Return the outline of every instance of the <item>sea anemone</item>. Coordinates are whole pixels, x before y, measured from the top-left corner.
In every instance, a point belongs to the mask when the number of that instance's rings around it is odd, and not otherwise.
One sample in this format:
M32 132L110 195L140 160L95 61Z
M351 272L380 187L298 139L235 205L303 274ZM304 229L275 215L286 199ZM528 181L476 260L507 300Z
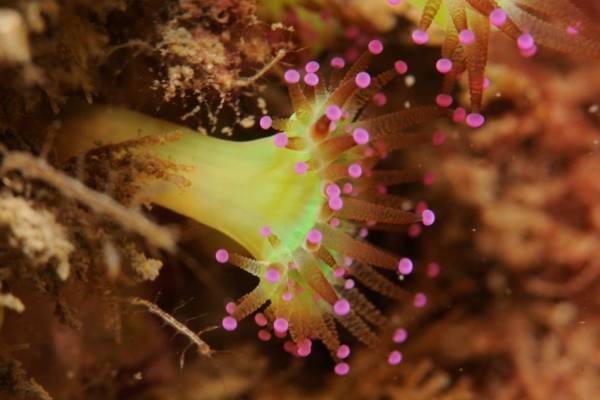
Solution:
M261 329L258 336L265 341L273 334L284 338L289 332L294 353L306 357L310 352L313 339L321 340L337 361L335 372L341 375L348 373L349 367L344 361L350 348L339 341L335 320L371 348L381 349L380 339L370 327L386 325L387 319L355 286L354 279L366 287L392 298L413 302L419 308L427 302L424 293L411 294L386 278L377 269L393 271L399 278L412 273L414 263L408 258L390 253L363 240L369 227L376 225L418 224L432 225L435 213L425 207L416 208L412 202L387 192L388 187L421 179L422 172L406 169L380 170L377 163L394 150L432 141L431 135L400 132L406 128L447 114L447 110L436 107L415 107L376 117L362 117L361 112L377 92L396 76L406 72L406 64L400 60L393 68L373 77L366 70L371 58L384 50L380 41L372 41L367 52L344 74L345 61L341 58L331 60L333 81L326 86L318 62L307 62L304 72L289 68L284 74L294 111L288 119L261 118L259 125L265 130L276 129L276 135L251 141L237 142L210 137L189 129L123 109L110 107L86 107L65 118L57 138L57 153L63 161L90 151L100 139L105 146L93 151L128 152L142 167L133 179L139 187L160 187L147 193L148 200L221 231L243 246L251 258L224 248L215 249L216 262L234 265L258 277L258 285L237 302L228 304L222 325L225 330L234 330L240 321L268 303L264 311L254 316ZM390 364L400 363L401 353L384 354Z
M569 0L410 0L414 5L423 9L421 17L416 28L412 33L412 40L419 45L429 41L428 29L434 22L446 30L441 57L436 64L437 71L445 75L442 93L436 98L439 106L449 106L453 101L450 94L458 77L464 72L468 73L472 112L467 119L467 123L474 128L483 124L484 119L480 112L482 105L482 95L486 85L485 72L488 56L488 48L491 26L495 27L513 39L522 55L528 57L532 56L538 51L538 45L557 51L585 57L600 58L600 30L595 22Z

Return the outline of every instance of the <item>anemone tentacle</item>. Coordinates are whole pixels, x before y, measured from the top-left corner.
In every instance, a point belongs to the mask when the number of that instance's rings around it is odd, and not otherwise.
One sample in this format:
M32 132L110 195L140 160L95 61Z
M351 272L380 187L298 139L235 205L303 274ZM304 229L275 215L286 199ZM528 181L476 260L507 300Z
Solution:
M442 46L442 58L437 62L450 67L437 69L445 74L442 92L437 98L439 106L448 106L452 103L450 95L456 80L467 67L469 76L469 88L473 115L466 122L473 127L478 127L484 122L479 113L482 106L482 93L489 41L489 33L492 26L503 32L515 41L522 54L528 57L535 54L539 45L559 52L600 59L600 28L586 14L569 0L410 0L414 5L422 9L422 14L412 37L416 44L425 44L429 38L427 31L434 22L446 31L446 39Z

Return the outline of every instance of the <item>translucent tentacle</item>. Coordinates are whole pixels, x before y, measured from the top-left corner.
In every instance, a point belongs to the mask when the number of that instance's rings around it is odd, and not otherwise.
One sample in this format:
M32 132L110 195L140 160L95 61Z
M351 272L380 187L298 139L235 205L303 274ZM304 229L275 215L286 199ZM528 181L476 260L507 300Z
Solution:
M455 27L454 24L449 22L441 52L442 53L442 57L450 59L455 52L459 45L459 41L458 32Z
M358 313L363 318L372 324L379 327L383 326L387 323L387 319L376 306L371 303L358 289L354 288L345 292L345 297L350 302L352 309Z
M246 257L233 253L230 254L229 262L234 265L255 276L260 277L261 272L266 265L266 263L257 261L253 259Z
M370 289L375 291L383 295L393 299L406 300L410 295L409 293L391 282L385 277L369 266L367 265L356 265L351 268L350 272L359 282Z
M363 127L368 131L373 139L386 135L395 134L408 127L425 122L430 121L435 118L446 114L448 111L433 107L416 107L409 109L400 111L369 119L359 121L352 124L353 127Z
M383 137L377 141L377 144L383 145L386 151L391 151L421 144L429 143L431 140L431 135L426 135L414 134L402 133L404 134L389 135Z
M325 247L321 246L315 253L316 256L322 261L330 267L333 268L337 267L337 263L334 258L331 254Z
M421 178L421 174L411 170L405 169L407 170L380 170L371 172L371 178L369 183L372 185L379 185L390 186L405 183L413 182L417 181Z
M318 262L310 253L300 250L297 255L297 259L299 264L299 271L302 277L304 278L308 285L326 301L331 304L334 304L338 299L337 294L320 269Z
M467 68L469 75L469 84L471 100L473 111L477 112L481 109L482 103L485 74L485 68L487 63L489 34L489 24L486 17L478 13L469 13L469 21L476 35L475 42L467 48Z
M348 80L341 83L330 96L327 101L327 104L334 104L339 106L343 105L356 89L356 83L352 80Z
M413 203L409 199L395 195L383 194L371 194L366 196L365 200L374 203L382 205L382 206L391 207L398 209L407 209L407 205Z
M271 295L273 290L267 290L261 285L259 285L250 292L243 296L238 302L232 315L238 321L253 313L254 312L265 303L267 302Z
M359 340L369 347L372 348L378 348L380 344L379 338L375 334L355 312L351 311L345 316L337 318L340 323L351 333Z
M352 198L344 198L344 205L341 210L338 211L334 214L339 217L352 220L367 221L374 221L383 223L398 224L407 224L416 222L420 219L415 213L400 210L389 207L371 203L363 200Z
M344 136L339 136L331 138L323 142L319 145L319 149L322 154L324 161L332 161L338 158L340 154L353 147L357 144L352 137L353 136L346 135Z
M442 2L442 0L428 0L425 4L421 18L418 25L419 29L424 31L428 29L433 21L439 10Z
M324 313L321 317L321 322L316 325L316 331L319 336L325 345L332 354L335 354L340 346L339 338L336 326L333 317L329 314Z
M288 84L288 91L294 113L298 115L302 114L306 112L307 100L306 96L301 87L298 83Z
M448 9L454 25L456 31L460 32L467 29L467 21L465 8L465 4L464 0L448 0Z
M328 247L352 258L358 261L384 268L393 269L397 267L398 258L391 254L368 243L353 238L348 235L325 224L319 224L319 229L323 235L323 244Z

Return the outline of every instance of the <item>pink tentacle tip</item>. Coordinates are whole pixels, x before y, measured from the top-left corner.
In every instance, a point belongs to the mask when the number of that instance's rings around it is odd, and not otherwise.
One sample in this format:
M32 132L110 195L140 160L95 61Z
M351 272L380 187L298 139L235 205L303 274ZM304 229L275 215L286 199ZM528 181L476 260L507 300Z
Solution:
M227 313L227 314L231 315L235 312L236 308L236 304L233 302L229 302L225 305L225 309Z
M489 88L489 87L491 83L490 79L486 77L485 79L484 77L483 85L483 89L485 89Z
M458 123L459 123L465 120L466 116L466 111L463 107L459 107L454 110L452 118L453 122Z
M342 117L342 111L339 106L335 105L328 105L325 111L325 114L330 121L337 121L341 119Z
M408 229L408 236L413 238L417 237L421 234L422 230L422 227L418 224L411 224Z
M417 29L412 32L411 36L414 43L418 45L422 45L428 42L429 40L429 36L427 32L419 29Z
M353 133L352 136L354 140L357 144L362 145L367 144L369 141L369 134L367 130L363 128L356 128Z
M355 286L355 281L352 279L347 279L344 283L344 288L348 290L353 289Z
M265 316L261 313L257 313L254 318L255 322L257 325L262 327L266 326L268 322Z
M403 328L398 328L394 333L393 338L393 342L397 344L400 344L406 341L408 334L407 330Z
M352 163L348 168L348 174L353 178L359 178L362 174L362 168L359 164L355 163Z
M333 308L334 308L334 313L339 316L343 316L347 315L350 311L350 303L345 299L341 299L337 301L336 301Z
M291 301L293 297L292 293L288 292L285 292L282 296L282 300L286 301L287 302Z
M438 146L442 145L445 141L445 133L440 131L435 131L432 137L432 143L434 146Z
M341 195L341 191L340 187L337 184L331 183L327 185L325 190L326 194L329 198L335 198L340 196Z
M276 330L275 329L274 334L276 337L281 339L286 337L287 335L287 331L281 332Z
M265 273L265 277L269 283L276 283L280 280L281 276L281 273L275 268L268 268Z
M472 30L468 29L463 29L459 34L459 41L464 45L468 45L472 44L475 40L475 34Z
M347 27L346 31L345 32L345 36L348 38L356 38L360 33L360 29L358 26L354 25Z
M312 342L310 339L306 338L304 338L297 343L298 348L308 348L308 349L312 348Z
M297 355L301 357L305 357L309 356L312 350L312 348L310 347L298 347L297 350Z
M420 292L418 293L416 293L413 299L413 305L417 308L422 308L426 306L427 302L427 297L424 293Z
M445 108L449 107L453 102L453 99L451 95L441 93L443 94L438 94L436 97L436 104L440 107Z
M435 176L433 172L430 171L426 171L423 177L423 184L427 186L430 186L434 184L435 180Z
M438 276L441 268L439 264L435 262L430 262L427 267L427 276L431 278L434 278Z
M525 50L521 49L520 52L521 55L526 58L530 58L536 55L538 51L538 49L537 45L534 44L531 48Z
M517 39L517 44L520 50L527 50L531 49L535 46L535 42L534 39L532 35L528 33L522 33Z
M499 27L505 24L507 20L507 15L505 11L500 8L496 8L490 13L489 18L491 24L495 26Z
M399 273L403 275L407 275L411 273L412 272L414 267L411 259L405 257L400 259L398 265L398 269Z
M471 113L466 116L466 123L469 127L474 128L478 128L482 126L485 122L485 118L482 114L478 113Z
M576 25L570 25L566 28L566 32L570 35L572 35L574 36L579 34L579 27Z
M319 78L317 74L313 73L307 73L304 77L304 82L309 86L314 86L318 85L319 81Z
M333 197L328 200L328 205L330 209L334 211L338 211L342 209L343 207L343 200L339 197Z
M353 263L353 258L346 256L344 256L342 262L345 267L350 267Z
M225 316L227 317L223 318L222 323L223 328L227 331L234 331L237 327L237 323L236 319L231 316Z
M383 107L386 103L387 105L387 97L384 93L380 92L376 93L375 93L372 98L374 104L379 107Z
M343 344L341 344L336 353L336 356L340 359L342 360L348 358L351 352L350 346Z
M408 66L406 62L402 60L398 60L394 63L394 67L396 71L399 75L403 75L407 73L408 69Z
M297 162L294 169L296 173L296 174L300 175L305 174L308 170L308 164L305 162Z
M346 269L342 267L339 267L335 269L333 274L335 278L340 278L344 277L346 273Z
M381 54L382 53L384 48L383 43L379 40L371 40L368 44L368 49L372 54L377 55Z
M297 346L291 341L288 340L284 342L283 347L286 352L290 353L295 355L295 354L297 350Z
M288 142L288 136L284 133L282 132L275 135L274 136L274 142L275 146L279 148L283 148L287 146Z
M270 236L272 233L271 228L268 226L263 226L260 231L261 236L266 237Z
M422 212L422 221L423 225L428 226L432 226L435 221L435 215L433 211L429 209L427 209Z
M350 366L347 363L343 362L335 365L334 370L335 374L339 375L340 376L344 376L348 374L350 370Z
M370 86L371 81L371 77L369 73L363 71L356 74L355 81L356 84L359 88L364 89Z
M263 329L259 330L257 335L258 335L259 340L265 342L269 341L272 337L271 333Z
M279 317L281 318L276 318L273 324L274 329L276 332L283 333L287 332L289 325L287 319L283 318Z
M320 68L320 64L316 61L309 61L305 66L305 71L308 73L316 73Z
M315 229L312 229L308 232L307 237L307 241L312 244L316 245L321 243L322 238L322 234L319 230Z
M388 3L393 6L396 5L400 4L402 0L388 0Z
M289 84L297 84L300 80L300 74L297 70L293 69L288 69L284 74L284 80Z
M223 264L229 261L229 254L227 250L223 249L218 249L215 254L215 258L217 262Z
M271 128L272 124L272 118L269 116L262 116L259 121L259 123L260 127L264 130Z
M345 64L345 60L341 57L333 57L330 63L333 68L340 69L344 68L346 63Z
M437 71L443 74L447 74L448 73L452 70L453 64L451 60L446 58L440 58L436 63L436 67Z
M331 227L335 228L339 227L341 222L339 218L334 218L336 217L332 218L331 218L329 222L330 226L333 226Z
M391 365L397 365L401 363L402 359L402 353L398 351L393 351L389 354L388 359L388 363Z

